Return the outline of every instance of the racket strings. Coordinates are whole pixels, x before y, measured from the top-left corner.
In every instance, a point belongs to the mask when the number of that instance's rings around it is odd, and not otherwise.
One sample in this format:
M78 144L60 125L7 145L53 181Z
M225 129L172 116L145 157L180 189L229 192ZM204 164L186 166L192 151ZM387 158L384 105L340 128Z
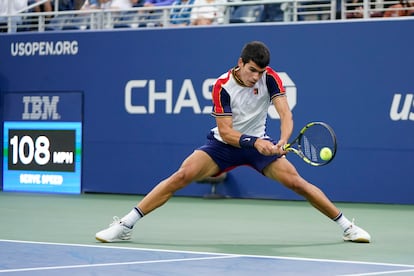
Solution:
M303 134L300 145L302 151L306 158L307 158L313 162L318 163L323 163L327 161L321 158L320 153L321 149L326 147L330 149L334 155L336 151L336 144L334 135L326 126L316 124L308 128Z
M318 152L319 152L316 146L312 144L306 136L303 136L303 139L302 150L305 156L310 160L314 162L316 162L319 160L318 156Z

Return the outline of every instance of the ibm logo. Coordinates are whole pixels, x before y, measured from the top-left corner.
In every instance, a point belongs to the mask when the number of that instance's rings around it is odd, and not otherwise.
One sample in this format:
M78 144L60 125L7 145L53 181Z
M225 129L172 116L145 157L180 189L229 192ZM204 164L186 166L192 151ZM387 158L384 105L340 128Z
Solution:
M57 105L59 101L59 96L24 96L22 100L24 107L24 111L22 114L22 120L59 120L61 117L57 110Z

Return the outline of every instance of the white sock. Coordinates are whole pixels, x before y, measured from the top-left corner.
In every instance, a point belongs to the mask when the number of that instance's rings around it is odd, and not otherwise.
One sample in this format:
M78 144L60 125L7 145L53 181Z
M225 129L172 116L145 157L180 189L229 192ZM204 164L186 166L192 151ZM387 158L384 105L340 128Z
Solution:
M333 219L344 231L350 227L352 223L340 212L338 216L337 217Z
M139 208L135 207L127 214L121 220L125 226L130 227L128 228L133 228L133 227L139 219L141 219L144 215L142 211Z

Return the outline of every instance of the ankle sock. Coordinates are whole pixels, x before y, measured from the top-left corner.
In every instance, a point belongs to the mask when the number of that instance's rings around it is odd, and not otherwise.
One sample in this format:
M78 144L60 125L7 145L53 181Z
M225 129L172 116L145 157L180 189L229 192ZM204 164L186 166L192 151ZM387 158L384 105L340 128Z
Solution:
M342 213L341 211L336 218L333 219L344 231L350 227L351 223Z
M128 214L124 216L121 220L125 226L132 229L136 222L144 216L143 212L137 207L134 207Z

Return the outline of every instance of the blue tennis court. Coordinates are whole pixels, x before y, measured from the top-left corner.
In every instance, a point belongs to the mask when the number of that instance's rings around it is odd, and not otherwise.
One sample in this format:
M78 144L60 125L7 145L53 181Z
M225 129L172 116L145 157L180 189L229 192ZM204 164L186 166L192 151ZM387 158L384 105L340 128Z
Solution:
M48 243L4 240L0 240L0 273L7 275L138 275L320 275L339 275L343 276L360 275L382 275L395 273L409 275L414 272L414 265L408 265L361 262L316 259L228 254L166 250L159 250L140 248L125 248L121 246L112 246Z

